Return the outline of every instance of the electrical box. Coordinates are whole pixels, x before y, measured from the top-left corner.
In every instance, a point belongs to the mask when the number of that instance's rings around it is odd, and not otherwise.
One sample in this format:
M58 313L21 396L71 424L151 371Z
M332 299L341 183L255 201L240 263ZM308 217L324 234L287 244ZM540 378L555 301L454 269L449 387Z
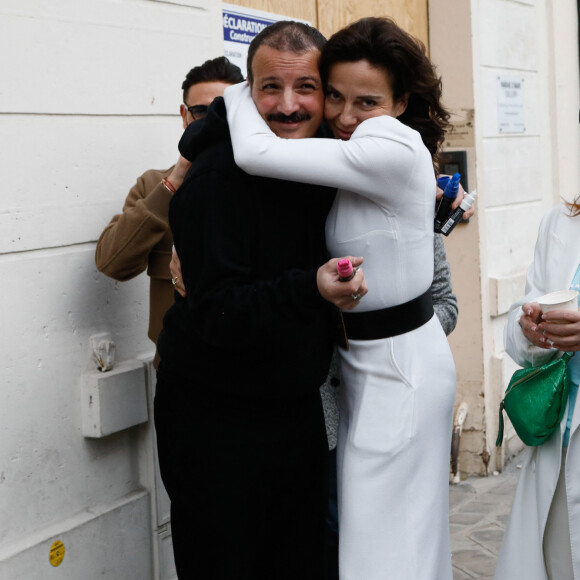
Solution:
M129 360L116 363L111 371L102 372L96 369L87 371L83 374L81 387L82 421L82 432L85 437L100 438L148 421L148 413L145 366L141 360Z
M467 164L467 156L466 151L442 151L439 156L439 174L452 175L458 172L461 174L461 178L460 182L466 193L469 191Z

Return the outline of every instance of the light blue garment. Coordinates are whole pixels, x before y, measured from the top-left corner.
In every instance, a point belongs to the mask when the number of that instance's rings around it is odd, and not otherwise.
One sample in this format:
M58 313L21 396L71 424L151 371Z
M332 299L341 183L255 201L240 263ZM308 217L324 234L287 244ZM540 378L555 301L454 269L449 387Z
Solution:
M571 383L570 387L568 405L568 412L565 432L563 438L563 447L567 447L568 445L573 414L578 392L578 386L580 382L580 356L576 355L569 360L567 367ZM570 287L571 290L576 290L580 291L580 265L577 269Z
M567 447L568 445L573 414L578 391L578 383L576 378L576 382L571 382L568 401L569 405L565 432L563 438L563 447ZM578 372L580 372L580 358L575 356L568 362L568 369L570 372L570 369L573 364L578 368Z

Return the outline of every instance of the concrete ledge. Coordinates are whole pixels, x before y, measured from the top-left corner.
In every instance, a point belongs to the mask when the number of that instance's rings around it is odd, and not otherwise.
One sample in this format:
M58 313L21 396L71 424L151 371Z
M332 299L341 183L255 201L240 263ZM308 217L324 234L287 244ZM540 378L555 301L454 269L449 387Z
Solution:
M524 295L526 272L506 277L500 277L498 278L490 277L489 281L490 287L490 316L496 317L508 312L510 306Z
M96 506L45 528L32 533L17 541L0 547L0 578L19 578L29 580L48 580L55 578L62 580L78 580L82 578L99 578L105 580L152 580L150 517L150 500L148 491L136 491L110 503ZM50 547L56 540L64 543L65 556L59 567L53 567L49 561Z

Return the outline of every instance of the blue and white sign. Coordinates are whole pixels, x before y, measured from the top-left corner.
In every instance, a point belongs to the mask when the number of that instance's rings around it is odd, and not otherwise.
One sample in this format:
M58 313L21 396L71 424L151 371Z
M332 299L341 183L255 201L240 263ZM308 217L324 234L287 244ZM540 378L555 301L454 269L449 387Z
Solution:
M222 5L223 21L224 55L233 63L240 67L244 76L246 76L246 63L249 44L256 35L269 25L279 20L294 20L310 24L310 22L287 16L270 13L224 3Z

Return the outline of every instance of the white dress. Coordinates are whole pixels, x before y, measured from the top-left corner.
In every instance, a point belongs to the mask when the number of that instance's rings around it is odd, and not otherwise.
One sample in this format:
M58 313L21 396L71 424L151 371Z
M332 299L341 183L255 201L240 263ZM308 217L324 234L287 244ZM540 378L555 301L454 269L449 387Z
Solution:
M350 340L350 350L340 350L343 385L337 454L338 462L340 543L339 568L341 580L448 580L452 578L448 522L448 478L455 382L455 369L448 343L436 315L428 323L406 334L378 340ZM225 97L236 163L248 173L339 188L327 220L326 239L331 256L364 256L364 274L370 290L353 313L380 309L404 303L426 292L433 279L433 232L435 181L431 158L418 133L388 115L370 119L361 124L348 142L330 139L277 139L257 112L247 88L239 85L227 89Z

